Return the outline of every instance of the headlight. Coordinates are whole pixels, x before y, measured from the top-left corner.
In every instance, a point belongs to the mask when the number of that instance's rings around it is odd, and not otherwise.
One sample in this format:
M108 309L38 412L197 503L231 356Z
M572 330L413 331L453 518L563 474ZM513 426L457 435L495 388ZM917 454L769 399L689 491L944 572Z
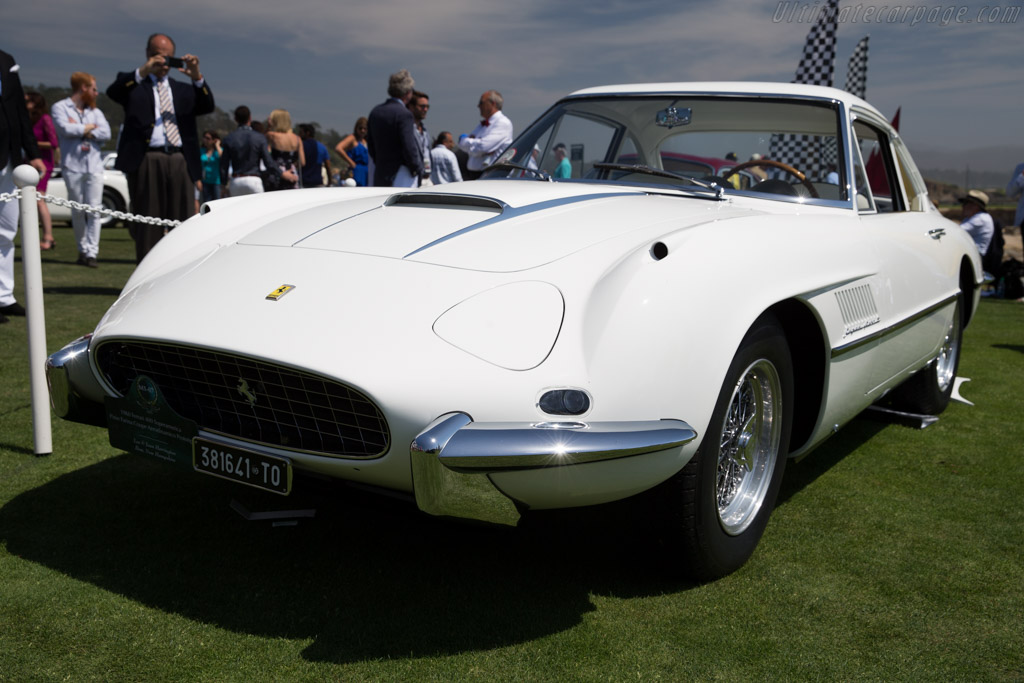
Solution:
M537 281L506 284L473 296L448 310L435 321L432 329L443 340L468 353L500 367L512 370L529 370L541 364L549 354L559 334L564 312L564 302L560 291L551 284Z

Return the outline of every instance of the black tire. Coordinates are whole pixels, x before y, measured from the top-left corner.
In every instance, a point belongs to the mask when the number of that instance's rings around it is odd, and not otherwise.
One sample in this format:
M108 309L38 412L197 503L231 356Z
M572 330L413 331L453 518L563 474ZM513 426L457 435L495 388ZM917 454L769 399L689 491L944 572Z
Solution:
M770 313L762 315L745 335L727 373L709 425L696 455L680 472L655 490L670 554L686 576L700 582L725 576L742 566L753 553L765 529L779 489L784 469L792 420L793 372L789 346L778 320ZM761 401L751 400L758 394Z
M108 188L104 188L102 199L102 205L104 209L123 212L125 208L123 200L116 191ZM102 228L113 227L118 223L118 219L111 216L101 216L100 223Z
M953 316L947 327L939 355L923 369L914 374L893 392L889 404L896 409L912 413L928 415L937 415L943 412L949 404L954 386L961 353L963 324L962 309L962 295L958 294Z

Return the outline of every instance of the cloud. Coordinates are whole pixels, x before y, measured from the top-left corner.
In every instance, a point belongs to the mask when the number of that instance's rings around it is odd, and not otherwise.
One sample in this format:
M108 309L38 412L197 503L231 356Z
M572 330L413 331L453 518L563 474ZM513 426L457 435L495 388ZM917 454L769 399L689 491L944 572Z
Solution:
M182 49L197 53L223 107L247 101L258 107L288 106L299 120L313 119L343 129L383 98L387 74L406 66L432 97L431 124L457 130L471 124L478 94L489 87L501 90L519 127L563 94L584 87L614 83L696 80L791 80L811 23L772 21L779 3L755 3L744 0L692 3L663 0L568 0L558 3L535 0L436 0L416 5L396 0L339 3L335 0L302 0L286 3L257 0L176 0L165 17L155 21L153 6L120 0L88 5L76 0L48 0L44 14L32 3L5 7L6 47L26 65L27 82L63 83L70 71L81 68L96 73L100 81L141 62L144 37L157 29L170 33ZM836 85L843 86L848 55L862 35L872 35L867 97L885 113L902 105L913 127L907 129L908 140L919 131L940 140L955 125L983 144L995 144L1000 131L1016 130L1014 112L1022 107L1017 62L1019 24L912 24L908 22L841 23L836 61ZM983 4L970 3L968 15L976 16ZM981 116L973 127L964 123Z

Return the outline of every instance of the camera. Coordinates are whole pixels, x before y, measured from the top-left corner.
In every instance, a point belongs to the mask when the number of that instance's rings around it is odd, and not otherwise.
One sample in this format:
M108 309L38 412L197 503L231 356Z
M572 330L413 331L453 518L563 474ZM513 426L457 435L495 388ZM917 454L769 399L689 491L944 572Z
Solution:
M164 57L165 65L171 68L183 68L185 64L183 59L177 57L169 56Z

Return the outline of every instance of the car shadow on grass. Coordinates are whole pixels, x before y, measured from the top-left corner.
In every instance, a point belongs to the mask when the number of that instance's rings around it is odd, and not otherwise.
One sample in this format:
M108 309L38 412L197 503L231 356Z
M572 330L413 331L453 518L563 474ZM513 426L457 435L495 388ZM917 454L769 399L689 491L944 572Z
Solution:
M540 517L528 528L472 524L436 518L419 513L412 504L347 488L277 497L131 455L121 455L69 473L13 499L0 510L0 543L12 554L150 606L233 631L271 638L313 639L302 655L310 660L341 663L386 658L412 658L498 648L575 628L593 608L591 594L625 597L660 595L693 587L669 574L656 544L635 530L643 521L629 518L629 507L607 506L566 516ZM251 510L316 508L316 516L289 527L246 521L228 506L234 498Z
M1015 351L1020 353L1024 353L1024 345L1014 344L993 344L992 347L994 348Z
M784 473L775 507L780 507L839 463L846 457L860 448L890 424L883 418L873 417L867 413L861 413L858 417L843 427L841 431L797 462L788 462Z

